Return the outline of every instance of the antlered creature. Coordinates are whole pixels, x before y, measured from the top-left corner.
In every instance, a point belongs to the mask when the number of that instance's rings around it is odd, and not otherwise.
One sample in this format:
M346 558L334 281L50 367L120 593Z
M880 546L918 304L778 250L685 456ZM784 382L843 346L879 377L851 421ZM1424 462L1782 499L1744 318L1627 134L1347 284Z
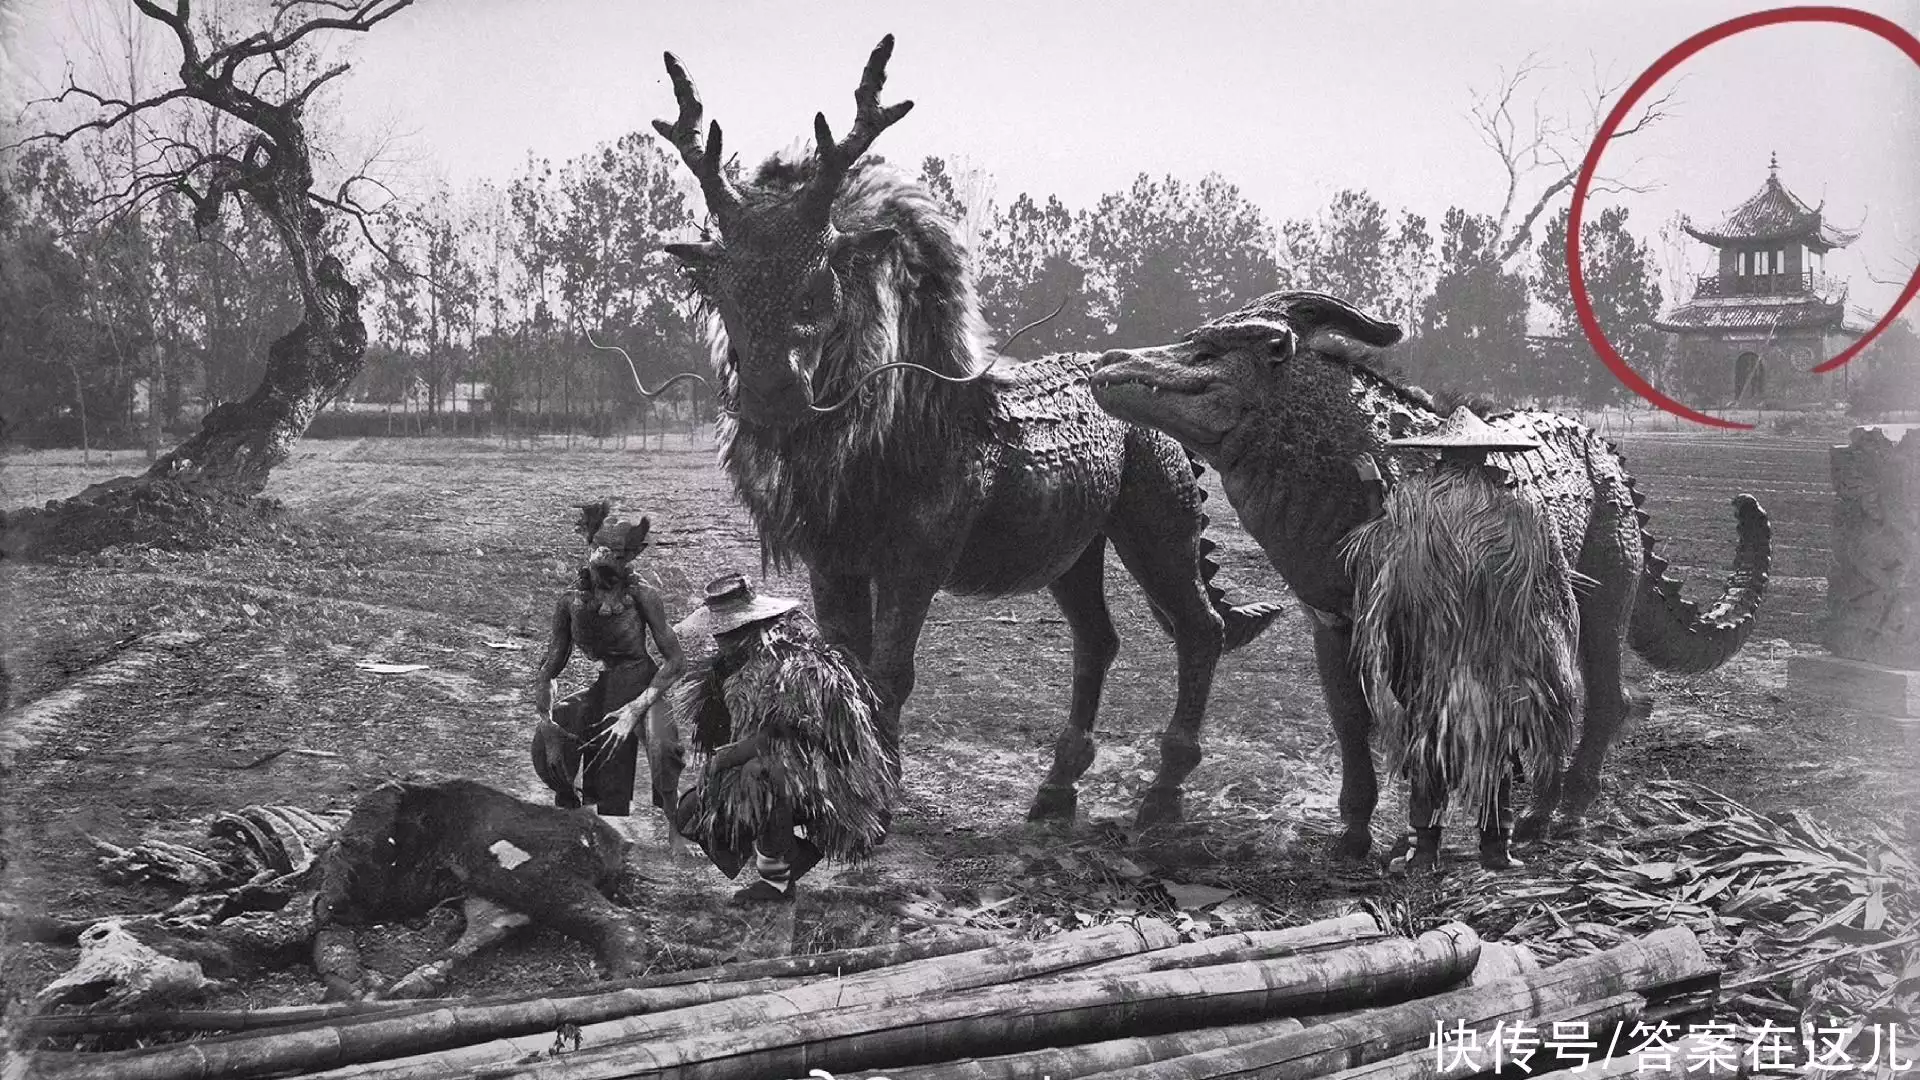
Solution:
M1340 854L1365 855L1378 791L1370 743L1376 720L1366 699L1365 650L1355 651L1355 582L1343 557L1342 542L1382 509L1379 487L1431 472L1435 451L1391 446L1391 440L1434 434L1447 419L1440 402L1378 370L1374 350L1396 344L1402 331L1328 295L1281 291L1260 298L1166 346L1108 351L1091 381L1098 403L1114 415L1167 432L1219 470L1229 498L1276 568L1316 618L1315 644L1323 687L1342 751ZM1684 598L1655 547L1638 492L1616 447L1583 425L1548 411L1490 412L1482 418L1505 439L1540 443L1538 450L1488 453L1487 466L1547 524L1571 571L1588 580L1576 592L1579 676L1585 692L1583 723L1570 767L1531 776L1536 796L1516 834L1523 838L1542 837L1556 808L1571 822L1583 817L1595 796L1607 748L1636 704L1621 680L1623 643L1661 671L1709 671L1733 656L1753 630L1770 563L1770 528L1764 511L1749 494L1734 497L1739 546L1726 591L1705 613Z
M878 99L893 41L889 35L873 52L855 95L858 113L849 136L837 142L819 115L814 154L798 162L770 158L746 184L725 176L719 125L701 139L702 105L684 69L670 53L665 61L682 111L675 123L655 122L699 180L719 236L708 242L669 245L707 308L724 412L718 424L722 460L759 530L764 553L776 566L802 562L810 573L816 620L829 641L845 645L865 664L885 703L881 729L897 755L899 714L913 686L916 646L936 592L994 598L1048 588L1064 615L1074 639L1071 713L1029 817L1072 819L1078 779L1094 760L1093 726L1105 678L1119 647L1102 583L1109 543L1142 587L1158 622L1174 638L1179 682L1173 716L1161 739L1161 763L1138 812L1145 824L1179 818L1183 780L1198 763L1204 711L1219 656L1259 635L1280 610L1269 604L1229 605L1215 586L1197 463L1172 440L1102 413L1086 388L1095 355L1065 355L991 368L967 253L953 221L924 188L863 154L880 132L908 113L910 101L882 108ZM894 364L912 364L926 374L882 374Z

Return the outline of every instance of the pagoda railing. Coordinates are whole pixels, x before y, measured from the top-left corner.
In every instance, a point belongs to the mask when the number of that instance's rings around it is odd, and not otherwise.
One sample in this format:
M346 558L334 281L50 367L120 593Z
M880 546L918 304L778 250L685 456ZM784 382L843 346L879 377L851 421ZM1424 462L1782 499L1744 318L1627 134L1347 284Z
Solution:
M1700 275L1696 281L1695 298L1785 295L1816 295L1824 298L1843 290L1845 285L1844 280L1808 271L1796 273L1725 275Z

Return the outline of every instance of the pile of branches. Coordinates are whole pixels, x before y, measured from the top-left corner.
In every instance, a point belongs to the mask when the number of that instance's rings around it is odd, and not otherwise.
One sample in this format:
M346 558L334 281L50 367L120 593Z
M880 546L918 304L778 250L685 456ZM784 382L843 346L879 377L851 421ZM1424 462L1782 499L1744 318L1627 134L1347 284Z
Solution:
M1523 943L1547 960L1579 956L1667 926L1687 927L1728 971L1729 1007L1750 1021L1887 1024L1904 1022L1912 1031L1920 1000L1920 871L1884 829L1863 829L1858 840L1842 839L1799 810L1764 815L1704 786L1680 781L1649 782L1579 843L1557 850L1552 865L1521 873L1449 875L1431 909L1435 918L1468 920L1494 939Z

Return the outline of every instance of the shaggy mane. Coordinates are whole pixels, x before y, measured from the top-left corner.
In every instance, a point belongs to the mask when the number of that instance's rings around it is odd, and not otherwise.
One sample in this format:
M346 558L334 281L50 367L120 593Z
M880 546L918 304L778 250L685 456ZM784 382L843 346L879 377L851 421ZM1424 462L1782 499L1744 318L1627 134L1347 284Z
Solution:
M730 409L720 415L720 453L760 529L764 564L790 569L808 543L830 531L848 507L888 505L900 492L924 487L962 452L966 436L984 431L996 381L954 385L905 371L881 376L840 412L813 417L785 434L744 424ZM840 270L843 304L838 321L828 330L813 383L820 401L838 401L867 371L905 359L953 377L968 377L987 362L987 339L964 243L956 223L926 188L876 155L854 163L830 212L834 226L843 233L887 226L899 234L891 250ZM775 155L762 164L740 195L750 209L793 200L815 172L816 160ZM724 326L708 304L707 330L724 403L731 403L739 389Z

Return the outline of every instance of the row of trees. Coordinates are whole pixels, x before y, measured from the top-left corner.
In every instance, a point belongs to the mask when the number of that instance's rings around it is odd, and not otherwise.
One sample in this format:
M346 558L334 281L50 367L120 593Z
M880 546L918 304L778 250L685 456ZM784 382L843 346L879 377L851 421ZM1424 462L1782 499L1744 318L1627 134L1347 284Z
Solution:
M1398 362L1419 382L1503 398L1596 406L1622 401L1625 391L1580 342L1565 270L1566 206L1550 210L1572 173L1555 167L1531 203L1521 197L1532 169L1555 159L1548 130L1523 140L1507 109L1532 69L1523 68L1476 102L1474 117L1511 181L1497 214L1452 206L1436 223L1357 189L1340 191L1315 213L1274 223L1225 176L1138 178L1083 208L1026 192L1000 203L983 177L936 156L918 163L918 175L967 225L987 321L1002 335L1066 303L1061 313L1008 348L1015 357L1174 338L1210 316L1271 288L1312 288L1342 296L1409 329ZM530 158L509 180L452 191L442 185L328 222L329 242L350 255L371 340L364 367L344 396L355 401L416 402L430 416L446 412L454 386L481 383L494 416L632 413L645 409L625 363L588 341L624 346L647 384L706 367L682 276L660 247L694 226L699 204L676 156L649 131L558 163ZM0 223L13 254L1 270L0 365L0 391L11 415L65 438L141 425L136 389L151 393L168 425L196 419L199 410L244 397L257 382L267 344L299 318L298 290L276 232L248 200L197 223L189 194L162 190L131 214L113 187L106 143L36 145L15 160ZM1665 338L1648 324L1667 297L1653 249L1620 206L1596 205L1583 227L1586 274L1603 326L1634 366L1659 381ZM1666 251L1670 283L1691 268ZM1527 332L1545 316L1546 341ZM1638 126L1659 119L1656 101Z

